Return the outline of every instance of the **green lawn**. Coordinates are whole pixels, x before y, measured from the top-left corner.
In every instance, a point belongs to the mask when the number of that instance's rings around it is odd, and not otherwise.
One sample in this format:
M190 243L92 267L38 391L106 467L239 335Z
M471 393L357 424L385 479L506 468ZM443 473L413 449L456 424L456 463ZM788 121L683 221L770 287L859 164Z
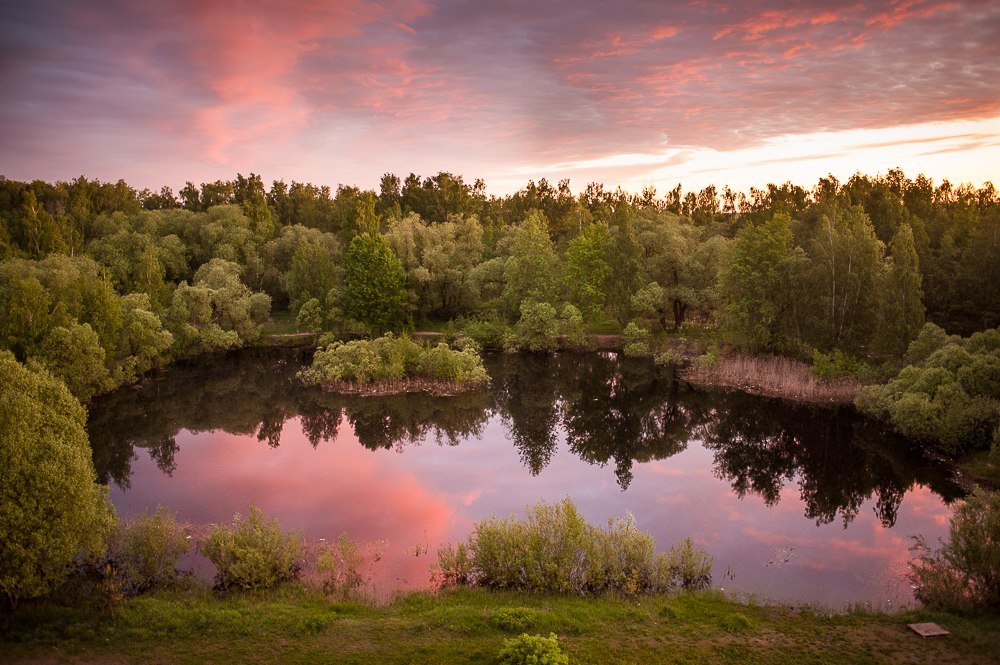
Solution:
M837 615L734 603L712 592L634 599L603 599L461 590L440 595L412 594L385 606L331 601L297 585L271 592L220 596L205 591L166 593L128 600L115 618L97 621L91 612L43 604L27 605L8 618L0 647L0 660L5 662L276 663L494 663L504 639L525 632L556 635L572 663L792 663L802 665L813 663L932 663L939 665L999 662L1000 622L996 617L966 617L920 611L902 615L858 614ZM953 633L946 638L923 639L906 629L906 622L935 621Z

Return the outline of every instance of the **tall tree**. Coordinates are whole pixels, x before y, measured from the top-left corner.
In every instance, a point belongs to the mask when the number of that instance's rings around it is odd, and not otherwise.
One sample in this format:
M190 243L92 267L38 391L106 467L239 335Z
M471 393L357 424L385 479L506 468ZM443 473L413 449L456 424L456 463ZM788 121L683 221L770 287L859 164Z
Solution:
M792 245L791 219L787 214L777 213L767 222L749 225L741 229L734 240L728 262L720 277L721 289L728 303L726 313L728 326L741 342L757 350L778 350L788 347L794 335L791 329L791 308L787 298L789 279L799 258Z
M366 233L357 236L352 240L344 256L344 283L343 308L346 315L369 326L377 334L398 330L405 324L406 308L405 276L401 263L381 234Z
M890 245L891 263L887 276L882 313L882 342L886 351L892 354L901 356L923 326L924 322L924 306L922 300L922 279L912 231L908 224L902 224L897 230Z

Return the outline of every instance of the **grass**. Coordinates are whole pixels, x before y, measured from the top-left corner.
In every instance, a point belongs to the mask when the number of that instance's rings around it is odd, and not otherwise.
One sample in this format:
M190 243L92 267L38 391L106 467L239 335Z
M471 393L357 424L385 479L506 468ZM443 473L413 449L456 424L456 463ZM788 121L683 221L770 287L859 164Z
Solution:
M272 311L270 320L262 326L262 333L264 336L280 334L291 334L309 332L300 329L296 321L296 316L292 313L286 310Z
M1000 463L994 460L990 450L983 450L973 452L962 458L958 465L962 472L975 482L992 488L1000 489Z
M993 663L1000 643L1000 622L994 617L966 617L922 611L899 615L854 613L838 615L735 603L714 592L622 598L537 595L464 589L437 595L423 593L401 596L386 607L330 601L306 587L291 585L273 591L219 596L207 591L162 593L125 601L114 619L98 620L92 612L42 603L26 605L10 618L0 639L0 661L26 663L87 662L121 662L230 663L234 662L331 663L493 663L505 639L525 631L540 634L556 633L571 663L641 662L646 663L920 663ZM933 620L953 633L947 638L924 640L907 630L905 623Z
M821 403L852 403L862 385L856 379L841 379L829 381L821 381L814 376L809 365L795 360L774 356L752 356L734 354L722 356L714 365L695 364L685 371L685 378L692 383L735 388L748 393L797 401Z

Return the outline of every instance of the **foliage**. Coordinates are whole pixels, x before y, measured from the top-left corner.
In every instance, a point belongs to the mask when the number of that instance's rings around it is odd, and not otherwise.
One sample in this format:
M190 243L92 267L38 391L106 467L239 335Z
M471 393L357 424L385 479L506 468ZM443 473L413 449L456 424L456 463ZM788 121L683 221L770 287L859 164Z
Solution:
M814 349L812 369L814 375L818 378L824 380L833 380L850 377L865 378L870 375L871 371L867 364L860 360L844 353L837 348L832 353L826 354Z
M502 665L568 665L569 659L562 651L559 645L557 636L553 633L546 637L539 635L531 635L524 633L517 637L505 640L503 646L498 656Z
M401 330L406 318L406 302L405 277L401 263L386 241L381 235L367 233L354 237L344 255L344 280L343 307L345 315L368 325L378 334Z
M119 567L126 589L135 594L166 585L176 579L178 561L190 550L190 542L177 522L174 514L162 506L158 506L154 514L144 513L129 520L119 523L110 554Z
M592 593L613 590L630 595L676 588L702 588L710 582L711 561L703 551L694 549L689 540L661 555L655 555L655 543L649 534L639 531L632 516L610 520L605 530L586 522L568 498L557 504L540 502L528 510L527 519L523 522L512 516L505 519L490 517L479 523L465 545L443 547L438 554L441 584L468 584L493 588L565 593Z
M76 398L85 403L95 394L101 391L110 376L105 365L105 350L101 346L97 335L89 324L70 322L67 327L57 326L51 329L45 337L35 358L55 376L63 381Z
M511 632L516 632L523 631L530 627L538 621L538 617L537 612L529 608L521 607L500 607L490 613L490 622L494 625L503 630Z
M913 232L909 224L902 224L894 236L890 247L891 255L891 263L886 279L886 301L882 309L881 342L886 351L893 355L899 356L905 351L908 344L917 336L924 324L925 308L923 303L922 278Z
M215 525L209 535L201 546L201 550L217 568L216 584L221 588L263 589L297 578L300 570L299 562L302 552L302 535L295 533L283 533L275 519L266 519L260 509L251 503L248 516L234 515L233 526Z
M356 544L348 538L346 534L341 534L335 544L323 547L317 555L316 567L321 576L321 587L325 595L347 599L354 598L365 582L361 569L364 562L364 558Z
M261 326L269 317L271 299L263 292L253 292L241 280L242 268L236 263L219 258L214 258L196 271L192 286L182 282L174 292L166 318L176 341L175 350L180 356L234 348L258 339L261 333Z
M887 420L901 433L922 443L932 445L948 455L955 455L964 451L988 448L1000 419L1000 330L994 329L978 333L966 339L949 337L933 324L927 324L907 350L907 358L915 360L914 364L907 365L888 384L865 387L857 398L857 405L864 412Z
M521 315L512 332L505 341L505 348L510 351L525 350L533 352L544 351L555 351L558 347L559 324L555 307L547 302L538 302L528 299L522 301L520 307Z
M505 339L511 331L509 325L498 316L478 317L467 320L462 326L462 332L479 344L481 348L490 349L496 349L503 348Z
M612 271L608 261L607 250L611 242L611 235L606 223L597 222L586 227L581 234L569 242L565 254L565 281L572 300L592 319L606 307L609 296L609 283L612 278Z
M536 210L530 212L520 225L511 228L501 244L507 257L503 271L504 286L503 297L507 314L512 315L520 311L525 301L553 304L558 300L562 282L562 270L559 258L548 232L548 225L544 214Z
M623 332L623 354L629 357L642 357L650 354L651 335L648 329L633 321L626 326Z
M428 386L469 387L484 384L489 379L479 355L472 346L461 351L451 349L443 343L431 348L421 347L409 338L387 335L371 340L357 340L349 342L335 342L316 352L311 366L297 374L305 385L318 385L341 389L369 389L393 384L407 379L416 380L425 379L432 383Z
M797 257L792 245L791 219L786 215L778 214L765 223L745 226L737 235L720 278L721 289L728 303L726 314L728 327L751 349L772 350L787 347L789 306L787 285Z
M1000 613L1000 493L976 488L962 504L955 509L949 528L949 540L933 553L922 537L916 537L913 550L917 556L911 564L911 576L916 596L923 604L948 610L986 610Z
M86 416L82 407L61 382L44 369L23 367L8 351L0 351L0 467L5 475L0 492L0 589L13 605L21 599L44 595L65 578L75 557L82 555L101 556L115 515L107 499L107 488L96 483L90 448L84 427Z

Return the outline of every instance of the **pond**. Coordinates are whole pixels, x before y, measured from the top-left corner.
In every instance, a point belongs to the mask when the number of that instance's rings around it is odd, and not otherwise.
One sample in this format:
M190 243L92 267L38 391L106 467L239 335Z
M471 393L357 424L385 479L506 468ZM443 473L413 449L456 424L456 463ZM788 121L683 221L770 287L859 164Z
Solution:
M430 567L440 544L462 541L483 516L523 515L527 505L569 497L594 524L631 512L664 550L688 535L714 557L713 586L759 600L840 608L857 603L889 608L913 602L905 577L912 535L923 534L930 543L946 535L951 502L963 494L948 472L852 410L797 406L739 394L694 389L651 362L600 353L486 357L491 383L487 389L447 398L420 394L374 397L332 395L298 386L293 375L310 358L307 351L250 350L169 367L136 385L94 401L88 426L99 478L112 486L112 500L122 517L165 506L191 524L228 523L252 502L287 529L302 530L309 540L333 540L343 533L379 554L372 586L378 594L430 586Z

